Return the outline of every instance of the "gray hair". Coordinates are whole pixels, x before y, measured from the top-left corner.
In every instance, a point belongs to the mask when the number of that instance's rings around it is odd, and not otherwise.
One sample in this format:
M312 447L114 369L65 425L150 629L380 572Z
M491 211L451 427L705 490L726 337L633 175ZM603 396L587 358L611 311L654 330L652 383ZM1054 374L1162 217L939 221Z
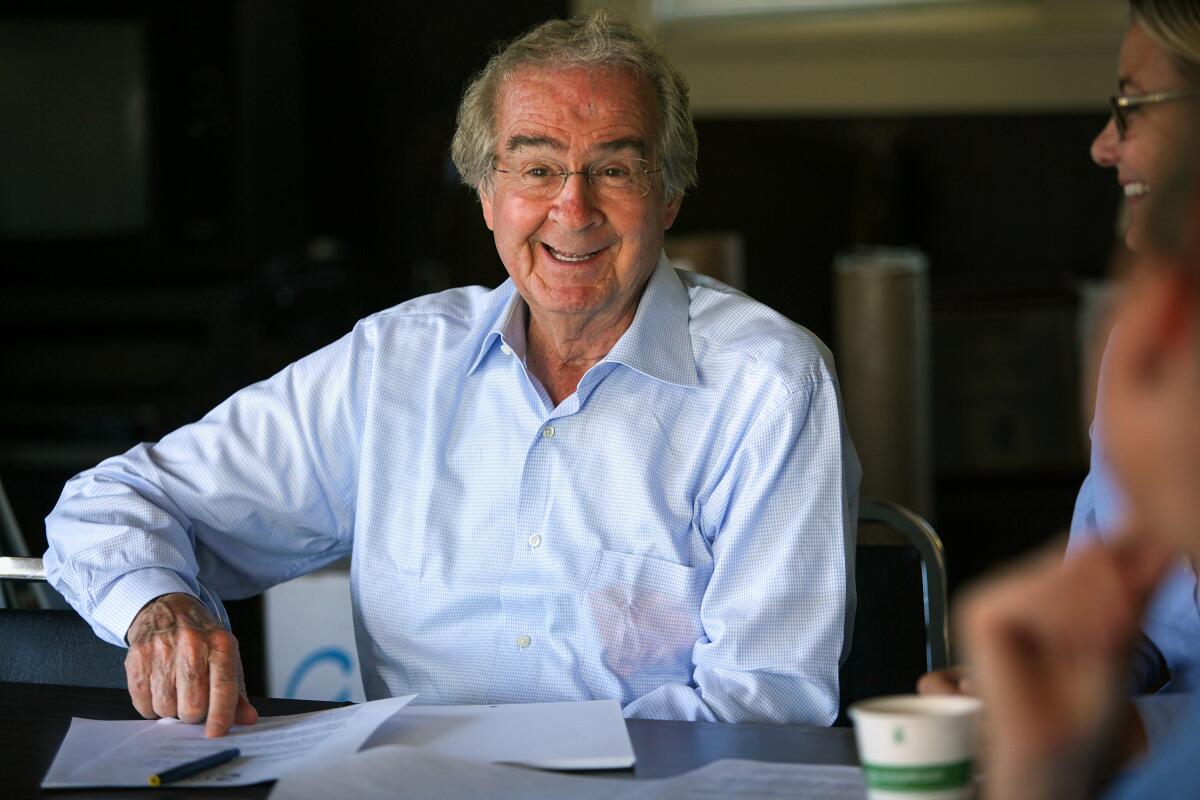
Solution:
M689 112L688 85L681 73L673 67L645 35L625 19L600 9L568 20L551 20L536 26L492 56L482 71L469 82L458 110L456 130L451 144L451 156L464 184L480 192L491 190L493 161L497 148L496 99L504 82L522 68L566 69L576 67L629 70L653 84L658 103L659 128L655 151L663 169L665 195L669 198L681 195L696 185L697 137Z
M1194 0L1130 0L1132 16L1172 60L1182 76L1196 89L1200 89L1200 5Z

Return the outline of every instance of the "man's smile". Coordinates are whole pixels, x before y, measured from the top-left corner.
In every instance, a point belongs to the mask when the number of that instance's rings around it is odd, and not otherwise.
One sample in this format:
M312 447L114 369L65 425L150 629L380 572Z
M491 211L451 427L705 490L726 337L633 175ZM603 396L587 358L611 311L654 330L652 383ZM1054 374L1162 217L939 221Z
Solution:
M607 246L596 250L586 251L581 251L559 250L542 241L542 247L550 256L553 259L560 262L570 264L581 264L590 261L608 249Z

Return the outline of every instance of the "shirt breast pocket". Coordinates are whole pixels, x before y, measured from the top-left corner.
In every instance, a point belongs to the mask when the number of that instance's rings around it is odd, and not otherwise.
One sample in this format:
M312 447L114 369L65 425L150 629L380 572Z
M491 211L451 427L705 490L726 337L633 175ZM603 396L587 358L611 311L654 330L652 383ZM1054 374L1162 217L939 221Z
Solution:
M602 551L588 586L586 604L594 627L603 673L602 685L591 687L602 697L618 689L624 699L630 700L666 683L689 683L692 675L692 650L703 631L700 616L700 606L711 568L695 568L660 559L611 551Z

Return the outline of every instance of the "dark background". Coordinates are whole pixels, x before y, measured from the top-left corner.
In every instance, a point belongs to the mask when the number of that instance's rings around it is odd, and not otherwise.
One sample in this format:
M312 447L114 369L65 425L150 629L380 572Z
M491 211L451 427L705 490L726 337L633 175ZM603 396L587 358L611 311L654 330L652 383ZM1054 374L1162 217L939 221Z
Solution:
M361 316L422 293L469 283L498 284L505 276L472 193L460 185L447 156L459 94L496 42L568 10L566 1L437 3L191 0L167 2L6 3L0 25L27 20L139 20L144 23L150 142L149 218L143 231L88 236L0 237L0 473L33 551L44 549L43 519L71 474L199 416L228 394L343 334ZM1013 114L910 117L699 119L701 186L685 201L676 232L737 231L744 236L748 292L832 342L831 263L836 254L856 244L912 244L930 257L934 322L934 397L937 462L936 525L946 544L952 589L980 571L1065 529L1086 463L1075 330L1078 280L1106 273L1118 196L1114 179L1089 161L1088 147L1103 114ZM983 430L1000 458L963 450L963 431ZM1032 439L1044 444L1016 452L1014 442Z

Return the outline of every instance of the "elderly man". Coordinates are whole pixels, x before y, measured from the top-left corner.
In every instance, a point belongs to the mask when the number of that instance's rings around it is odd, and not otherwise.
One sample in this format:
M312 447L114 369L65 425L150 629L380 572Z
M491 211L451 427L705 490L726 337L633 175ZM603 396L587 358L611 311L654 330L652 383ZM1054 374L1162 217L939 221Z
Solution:
M696 144L683 78L628 24L600 14L540 25L493 58L464 94L452 153L465 182L476 190L510 280L492 292L476 287L422 297L367 318L344 338L229 399L196 423L107 461L70 481L48 521L50 579L108 641L128 643L127 671L133 703L142 714L206 722L210 736L256 718L243 692L237 642L227 630L221 598L246 596L350 554L354 622L367 696L416 692L425 703L499 703L617 698L631 718L830 723L838 710L837 673L853 615L852 563L859 469L843 423L836 380L826 351L809 332L720 283L674 270L662 254L663 238L695 177Z

